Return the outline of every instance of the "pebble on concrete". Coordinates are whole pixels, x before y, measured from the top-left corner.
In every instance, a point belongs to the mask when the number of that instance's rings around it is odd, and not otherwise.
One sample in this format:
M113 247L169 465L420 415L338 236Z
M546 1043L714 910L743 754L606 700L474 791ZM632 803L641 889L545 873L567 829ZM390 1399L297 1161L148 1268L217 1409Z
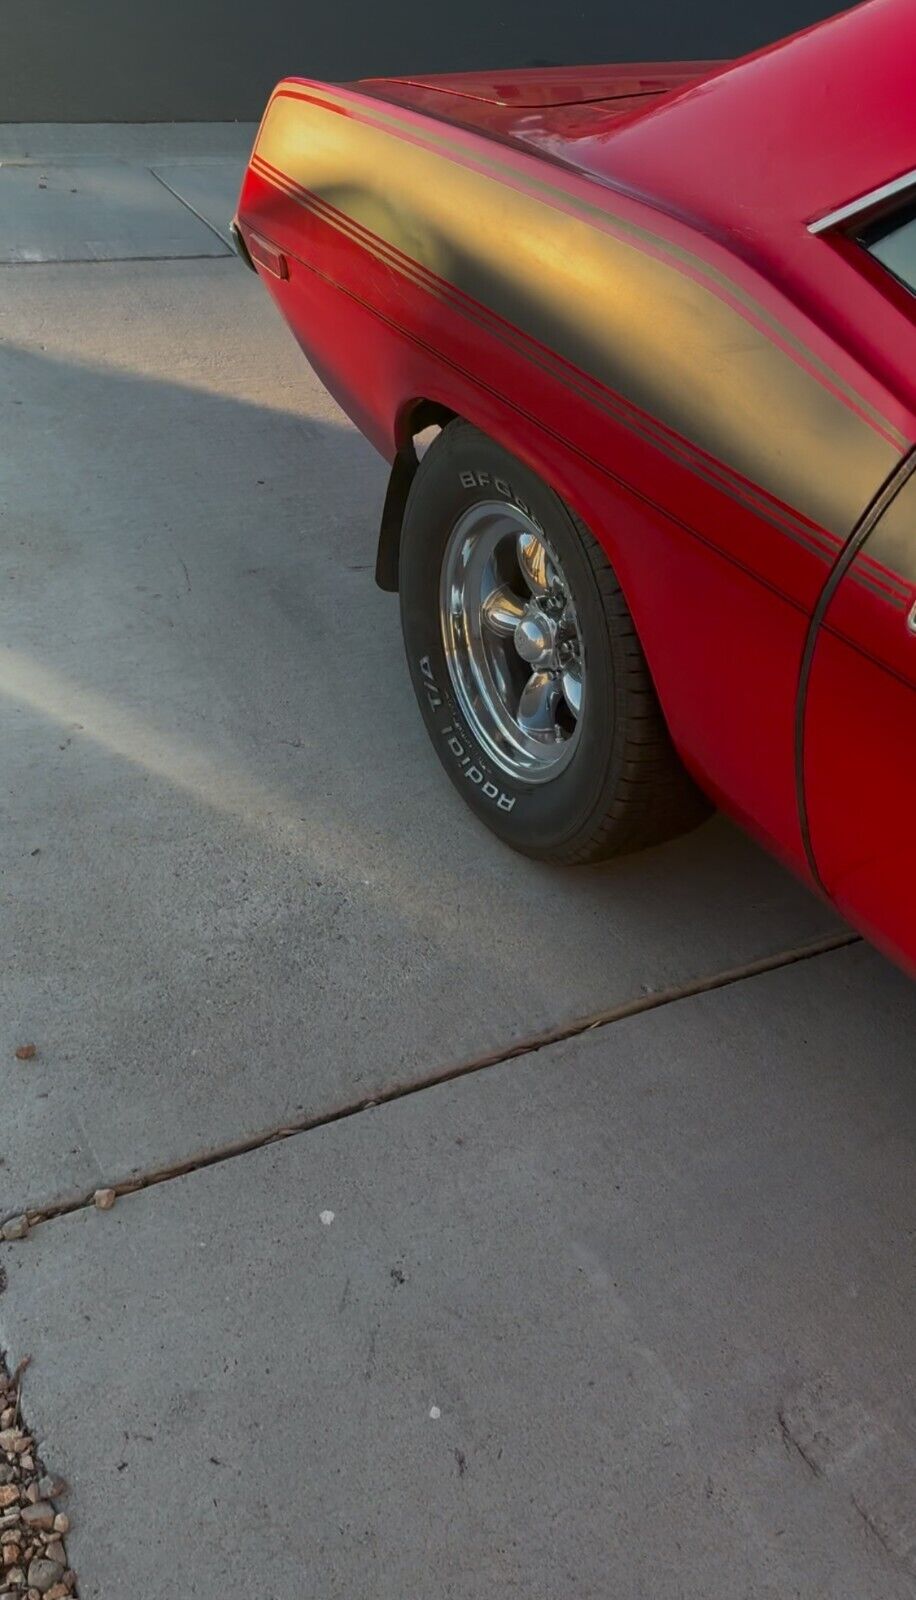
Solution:
M16 1059L23 1061L33 1060L38 1052L34 1043L26 1043L18 1047L15 1052Z
M110 1210L114 1205L116 1197L116 1191L109 1187L96 1190L93 1197L95 1207L100 1210Z
M23 1214L9 1220L2 1225L2 1236L4 1240L9 1241L27 1238L29 1231L28 1217Z

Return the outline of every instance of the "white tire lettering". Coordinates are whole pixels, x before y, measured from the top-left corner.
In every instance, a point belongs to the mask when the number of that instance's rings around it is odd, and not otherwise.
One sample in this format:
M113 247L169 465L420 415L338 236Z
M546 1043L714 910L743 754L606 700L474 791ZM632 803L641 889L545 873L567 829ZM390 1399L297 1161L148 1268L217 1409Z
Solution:
M464 744L457 734L452 724L447 724L439 730L446 741L448 747L464 771L464 776L477 787L488 800L495 801L498 809L509 813L515 805L515 798L500 790L497 785L485 777L484 771L473 761ZM429 655L424 655L417 660L430 706L434 709L442 705L442 698L437 689Z
M464 744L450 723L440 730L450 750L463 770L465 778L479 788L487 799L495 801L499 809L509 813L513 809L516 797L508 795L490 780L485 778L483 770L473 762Z
M431 708L436 709L442 705L442 699L437 689L431 667L429 656L425 655L419 659L420 670L424 680L424 688Z
M529 518L536 528L542 531L542 524L529 505L508 480L500 476L492 477L486 470L480 469L475 471L466 470L459 473L459 480L463 488L468 489L493 487L497 493L516 505L523 514Z

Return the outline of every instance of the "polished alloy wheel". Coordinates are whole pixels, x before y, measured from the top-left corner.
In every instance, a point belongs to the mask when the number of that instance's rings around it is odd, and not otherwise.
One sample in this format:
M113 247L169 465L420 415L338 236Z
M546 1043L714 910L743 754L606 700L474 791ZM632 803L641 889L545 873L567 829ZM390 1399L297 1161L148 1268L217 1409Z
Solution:
M505 502L475 503L459 518L448 540L442 566L440 608L442 636L450 678L462 710L485 751L502 770L517 780L538 784L554 778L570 763L579 738L585 697L585 660L576 607L560 563L541 529L518 508Z

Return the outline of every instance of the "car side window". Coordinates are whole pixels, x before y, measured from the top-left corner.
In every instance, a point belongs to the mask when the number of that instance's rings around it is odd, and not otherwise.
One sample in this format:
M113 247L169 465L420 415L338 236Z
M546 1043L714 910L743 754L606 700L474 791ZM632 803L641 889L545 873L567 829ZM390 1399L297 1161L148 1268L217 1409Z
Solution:
M859 243L891 273L912 292L916 294L916 201L911 201L905 208L862 227L855 235Z

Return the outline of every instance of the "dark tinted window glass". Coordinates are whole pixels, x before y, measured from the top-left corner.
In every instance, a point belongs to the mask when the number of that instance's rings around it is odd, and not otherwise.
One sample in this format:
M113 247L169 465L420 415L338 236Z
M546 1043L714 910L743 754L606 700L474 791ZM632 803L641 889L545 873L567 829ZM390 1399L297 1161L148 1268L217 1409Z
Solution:
M869 226L858 234L859 242L895 276L916 294L916 202L912 202L906 209Z

